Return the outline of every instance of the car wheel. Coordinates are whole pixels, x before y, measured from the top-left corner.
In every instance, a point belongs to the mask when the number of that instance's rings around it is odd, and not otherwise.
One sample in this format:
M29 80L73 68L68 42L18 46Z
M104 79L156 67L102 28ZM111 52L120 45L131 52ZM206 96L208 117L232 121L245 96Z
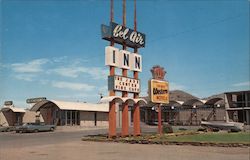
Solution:
M50 131L53 132L54 130L53 126L52 128L51 126Z
M33 131L36 133L39 131L37 129Z

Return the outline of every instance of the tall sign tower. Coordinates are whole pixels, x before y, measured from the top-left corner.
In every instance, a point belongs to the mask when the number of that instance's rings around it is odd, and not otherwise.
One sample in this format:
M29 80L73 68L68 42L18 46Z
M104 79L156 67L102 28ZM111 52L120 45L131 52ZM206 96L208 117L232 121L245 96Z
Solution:
M108 100L109 98L109 137L116 137L116 122L115 99L119 98L123 101L122 108L122 127L121 136L128 136L129 134L128 103L128 99L133 100L134 104L133 121L134 130L133 134L136 136L141 134L140 127L140 117L139 100L140 87L139 72L142 72L142 56L138 52L138 48L145 47L145 34L137 31L136 14L136 0L134 0L134 27L133 29L126 27L126 0L122 0L123 10L123 15L122 24L114 23L114 2L115 1L111 0L110 11L110 22L109 26L105 25L101 25L102 39L106 40L110 42L109 46L105 47L105 65L109 67L108 86L109 94ZM117 75L115 71L117 69L121 69L123 75ZM115 92L121 92L123 97L117 97ZM128 77L128 71L133 72L133 77ZM121 49L114 47L115 43L121 45ZM133 49L133 53L128 51L128 47ZM129 98L129 93L133 93L133 97Z

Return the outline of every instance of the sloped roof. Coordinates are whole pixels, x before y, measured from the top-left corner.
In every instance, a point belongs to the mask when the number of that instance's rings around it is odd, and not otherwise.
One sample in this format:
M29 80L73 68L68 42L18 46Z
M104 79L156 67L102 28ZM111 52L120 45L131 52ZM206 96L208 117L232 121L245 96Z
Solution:
M11 111L16 112L25 113L26 111L24 109L15 107L16 106L13 105L9 106L5 106L2 108L1 109L2 113L4 111L13 110Z
M218 102L224 100L221 98L213 98L206 100L205 104L208 105L214 105Z
M45 100L40 102L39 102L34 105L30 110L33 111L39 111L41 107L45 107L51 104L52 104L56 105L59 109L64 110L70 110L87 111L91 111L104 112L108 112L109 110L109 104L95 104L89 103L73 102L69 102L53 100Z
M203 104L202 105L206 102L205 101L198 99L192 99L185 101L183 104L183 106L192 106L197 103L199 104Z

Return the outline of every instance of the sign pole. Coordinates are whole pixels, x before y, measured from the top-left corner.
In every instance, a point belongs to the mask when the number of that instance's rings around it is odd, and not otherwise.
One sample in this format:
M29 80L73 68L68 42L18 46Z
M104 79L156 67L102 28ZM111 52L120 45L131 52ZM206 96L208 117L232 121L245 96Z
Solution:
M135 104L134 107L133 119L134 127L134 136L138 136L141 135L140 124L140 111L139 104ZM136 12L136 0L134 0L134 30L137 31ZM134 71L134 78L137 79L139 78L138 71ZM139 98L139 94L138 93L134 93L134 98L136 98L134 99ZM138 49L136 46L134 49L134 53L137 54L138 54Z
M124 102L126 103L123 103L122 108L122 131L121 135L124 137L128 136L129 134L128 113L128 102ZM123 26L126 27L126 0L123 0ZM127 69L122 69L122 76L127 77ZM127 91L123 91L122 93L122 97L128 97L128 93ZM126 50L126 46L125 44L121 45L123 46L123 50Z
M149 89L150 93L149 94L151 102L156 104L158 107L158 132L161 136L162 134L162 122L161 109L161 105L164 104L169 104L169 85L167 81L165 80L164 79L166 72L163 67L161 67L157 65L158 66L154 66L151 70L152 76L153 77L150 81L149 79Z
M138 54L138 48L145 47L145 33L137 32L136 25L136 12L135 12L134 27L135 30L126 27L126 0L123 0L123 24L121 25L114 22L114 0L110 0L110 22L109 26L102 24L101 29L102 39L110 41L110 46L105 47L105 65L110 67L108 79L108 88L110 97L116 96L116 91L122 92L122 97L118 97L123 100L128 98L129 93L134 93L134 98L137 99L139 98L140 86L140 81L138 78L138 72L142 72L142 56ZM116 103L114 99L109 103L109 137L116 137ZM121 136L129 136L129 122L128 101L124 101L122 105L122 127ZM135 105L135 111L133 116L134 120L134 135L140 135L140 111L138 101ZM116 75L115 70L116 67L122 69L122 76ZM134 71L134 78L128 78L128 70ZM119 44L122 45L122 51L114 47L115 44ZM127 47L134 48L134 53L130 53L127 49ZM134 0L134 4L137 2ZM136 11L136 4L135 6L135 11Z
M115 101L111 101L109 104L109 137L111 138L116 137L116 116L115 105ZM110 21L113 22L114 18L113 4L113 0L111 0L111 4L110 17ZM115 68L114 66L110 66L110 76L114 76L115 74ZM109 92L109 96L115 96L115 92L114 90L110 90ZM110 42L110 46L114 46L114 42L112 39Z
M158 107L158 132L161 136L162 134L162 122L161 119L162 121L161 114L161 105L159 102Z

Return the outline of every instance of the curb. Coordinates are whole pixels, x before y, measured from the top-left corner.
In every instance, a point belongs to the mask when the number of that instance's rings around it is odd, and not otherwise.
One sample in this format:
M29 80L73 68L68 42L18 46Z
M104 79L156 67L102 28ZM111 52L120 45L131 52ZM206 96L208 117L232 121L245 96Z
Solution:
M137 144L150 144L167 145L184 145L199 146L203 146L220 147L237 147L246 148L250 147L250 144L238 143L221 143L203 142L185 142L167 141L159 141L141 140L128 140L110 139L98 139L86 137L83 137L82 140L83 141L101 142L113 142L120 143Z

